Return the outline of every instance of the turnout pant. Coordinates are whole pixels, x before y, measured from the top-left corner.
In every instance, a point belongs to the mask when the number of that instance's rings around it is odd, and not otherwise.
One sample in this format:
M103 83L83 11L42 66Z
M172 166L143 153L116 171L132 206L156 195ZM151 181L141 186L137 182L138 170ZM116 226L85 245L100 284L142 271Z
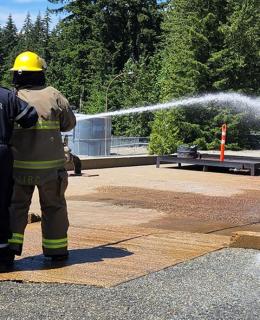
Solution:
M69 225L67 209L65 197L65 193L68 183L67 171L60 171L57 179L49 181L41 185L37 185L39 193L40 204L42 213L42 219L41 223L42 231L42 245L44 256L51 256L67 254L67 248L68 244L67 237L67 233ZM28 214L35 185L22 185L15 182L10 212L11 218L11 225L12 237L9 241L10 248L15 251L16 255L21 255L22 251L24 237L24 233L28 220Z
M11 200L12 191L13 183L12 177L13 161L11 149L8 146L0 144L0 244L7 244L10 236L9 221L9 207Z

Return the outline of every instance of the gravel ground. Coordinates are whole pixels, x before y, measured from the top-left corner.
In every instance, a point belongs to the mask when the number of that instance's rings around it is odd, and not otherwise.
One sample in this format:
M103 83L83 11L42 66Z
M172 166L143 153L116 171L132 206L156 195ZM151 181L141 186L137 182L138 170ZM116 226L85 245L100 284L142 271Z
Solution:
M260 319L260 251L237 249L225 249L149 275L109 289L98 288L86 286L47 284L37 284L6 282L0 283L0 319L12 320L29 319L89 319L93 320L116 319L129 320L196 320L256 320Z

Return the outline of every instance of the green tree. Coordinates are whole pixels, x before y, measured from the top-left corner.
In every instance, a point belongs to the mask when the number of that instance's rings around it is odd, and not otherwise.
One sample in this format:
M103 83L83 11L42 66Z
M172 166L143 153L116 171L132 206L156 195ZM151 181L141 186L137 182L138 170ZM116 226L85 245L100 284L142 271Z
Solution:
M123 77L119 78L118 82L114 83L114 87L110 90L108 95L109 99L109 109L114 110L121 109L125 109L130 107L143 106L156 103L159 98L159 91L157 86L156 88L156 81L159 65L157 60L153 58L143 58L137 63L131 60L129 60L125 66ZM134 114L125 116L121 116L114 119L113 124L114 134L121 136L149 136L151 129L151 123L154 117L152 112L144 112L146 113Z
M90 110L94 111L93 106L96 105L95 100L104 101L101 94L105 94L105 89L111 79L122 71L130 57L135 61L139 61L141 57L151 55L154 51L160 29L160 16L159 7L155 0L150 0L120 1L116 0L80 1L59 1L49 0L53 3L60 3L61 7L58 11L62 10L67 12L67 16L57 29L54 42L58 47L59 58L56 54L53 55L52 66L55 69L63 70L59 72L52 72L53 76L53 81L64 88L75 104L79 105L79 99L84 86L84 92L83 99L85 103L84 110ZM74 58L70 63L72 70L64 71L64 62L68 56ZM69 83L72 77L71 72L74 76L71 84L72 88L69 89ZM97 107L96 111L101 109L102 106ZM63 73L63 77L59 76Z
M161 62L161 70L159 74L158 81L160 92L160 99L166 101L173 98L177 98L188 95L193 95L210 89L210 80L208 62L212 51L217 50L221 42L221 37L218 31L218 27L221 22L225 20L225 0L220 8L219 1L213 1L207 2L200 0L191 1L185 0L170 1L166 11L162 27L163 31L163 37L161 46L161 50L157 53L158 58ZM198 124L194 124L193 120L189 121L187 112L181 109L177 109L172 111L165 111L161 113L157 113L152 128L150 151L156 153L167 153L175 152L178 144L190 142L200 139L200 144L206 144L203 133Z
M36 40L32 38L33 22L32 22L30 14L28 13L26 17L22 28L20 34L19 38L19 42L18 46L21 51L28 50L32 50L32 49L34 45L34 40Z
M0 76L3 84L7 86L11 86L11 74L9 71L17 55L24 51L33 51L37 53L48 61L50 60L49 45L50 32L49 27L50 18L48 12L42 20L40 13L33 24L31 19L30 14L27 14L23 26L19 33L10 15L8 19L5 27L2 28L1 33L0 40L1 46L0 53L1 65L0 67L2 71Z
M209 61L211 54L220 48L222 44L222 35L218 29L221 24L225 22L226 0L222 1L215 0L211 1L199 0L190 1L186 0L175 0L170 2L168 9L165 14L165 18L162 26L164 34L159 58L163 61L159 81L161 89L161 99L166 100L186 95L190 95L205 91L212 90L210 76Z
M257 10L257 1L244 0L239 2L230 0L224 1L176 0L171 2L166 14L163 25L164 37L159 55L162 61L162 65L159 80L161 99L166 100L173 98L221 89L229 90L234 89L249 92L248 87L252 88L251 92L257 93L256 79L259 79L259 10ZM230 134L227 147L236 149L248 146L248 134L254 123L250 114L239 113L231 109L227 110L217 109L213 110L205 108L201 109L193 107L175 110L157 114L152 129L150 152L175 152L178 144L198 144L201 148L210 149L219 146L219 127L227 120ZM160 148L158 141L162 142Z
M11 67L15 56L14 53L14 48L16 48L18 41L18 34L17 29L11 15L9 15L6 25L2 28L1 44L0 48L1 54L1 58L2 60L0 66L0 79L3 85L5 86L9 86L11 81L11 76L9 70Z
M17 54L23 51L31 51L35 52L47 60L49 60L49 43L50 31L49 27L50 19L48 12L47 11L43 19L41 15L42 14L38 14L34 23L32 22L29 13L26 18L23 26L19 34L19 41L17 46L15 50Z
M260 31L260 19L259 0L246 0L240 1L228 0L228 9L230 13L227 23L220 28L225 40L221 49L213 54L211 60L213 84L214 88L221 90L234 90L252 94L259 94L260 70Z

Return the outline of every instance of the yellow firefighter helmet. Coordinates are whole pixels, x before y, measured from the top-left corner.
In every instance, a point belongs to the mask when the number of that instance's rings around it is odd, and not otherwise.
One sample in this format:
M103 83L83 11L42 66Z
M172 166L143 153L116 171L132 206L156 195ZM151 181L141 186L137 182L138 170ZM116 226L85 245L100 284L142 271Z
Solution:
M15 60L13 67L9 70L14 71L19 71L17 72L27 71L34 72L38 71L42 71L47 68L45 60L43 59L35 53L33 52L27 51L18 55Z

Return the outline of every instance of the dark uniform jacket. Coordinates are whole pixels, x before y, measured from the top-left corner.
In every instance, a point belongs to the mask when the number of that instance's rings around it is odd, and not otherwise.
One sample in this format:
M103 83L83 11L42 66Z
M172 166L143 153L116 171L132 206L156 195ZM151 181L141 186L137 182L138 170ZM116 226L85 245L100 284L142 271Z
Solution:
M9 145L13 130L14 122L18 123L22 128L28 128L34 125L37 121L38 117L37 113L34 108L27 103L18 98L13 91L0 87L0 145Z

